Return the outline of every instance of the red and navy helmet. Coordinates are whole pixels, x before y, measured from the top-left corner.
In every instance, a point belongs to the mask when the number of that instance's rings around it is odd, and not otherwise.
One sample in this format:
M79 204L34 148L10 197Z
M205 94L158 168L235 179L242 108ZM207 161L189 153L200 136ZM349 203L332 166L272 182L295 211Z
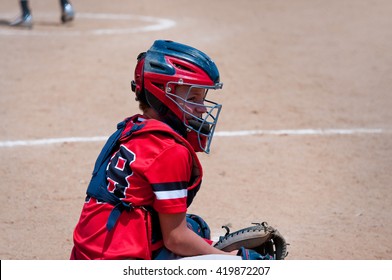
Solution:
M138 57L138 62L135 69L135 77L132 83L132 89L136 94L137 98L148 104L159 114L163 121L165 121L181 134L189 141L196 151L203 151L209 154L211 141L214 133L218 118L222 105L206 99L204 99L203 106L206 112L202 117L194 115L185 110L183 103L193 104L185 97L179 102L176 93L176 87L180 85L189 86L188 95L192 88L202 88L206 94L210 90L214 90L221 89L223 85L220 81L219 72L217 67L213 61L204 53L192 47L171 41L163 40L157 40L147 52L141 53Z

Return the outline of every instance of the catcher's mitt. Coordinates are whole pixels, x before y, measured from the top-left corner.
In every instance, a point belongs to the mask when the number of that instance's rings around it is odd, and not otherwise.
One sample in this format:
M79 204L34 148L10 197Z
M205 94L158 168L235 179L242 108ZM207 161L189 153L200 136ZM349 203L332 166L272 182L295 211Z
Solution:
M228 252L241 249L242 247L253 250L264 256L269 255L278 260L283 260L287 255L287 244L283 236L276 229L264 222L262 223L254 223L254 226L249 227L230 233L229 227L223 226L228 232L224 236L220 237L218 242L213 246L219 249Z

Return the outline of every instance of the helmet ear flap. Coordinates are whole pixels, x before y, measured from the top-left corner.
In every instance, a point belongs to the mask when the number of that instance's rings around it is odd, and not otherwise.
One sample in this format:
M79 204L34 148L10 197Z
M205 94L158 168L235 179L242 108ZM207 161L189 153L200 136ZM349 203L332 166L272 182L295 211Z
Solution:
M147 52L143 52L138 55L137 60L137 64L135 68L134 79L131 83L131 87L132 91L136 93L136 100L140 101L148 105L158 112L159 115L164 116L167 114L168 110L167 106L164 105L160 100L147 90L145 89L144 84L144 79L145 59L147 55Z
M137 64L135 68L134 76L134 80L131 81L131 87L132 91L136 93L136 99L141 101L145 103L147 103L144 90L144 65L146 54L146 52L141 52L137 57Z

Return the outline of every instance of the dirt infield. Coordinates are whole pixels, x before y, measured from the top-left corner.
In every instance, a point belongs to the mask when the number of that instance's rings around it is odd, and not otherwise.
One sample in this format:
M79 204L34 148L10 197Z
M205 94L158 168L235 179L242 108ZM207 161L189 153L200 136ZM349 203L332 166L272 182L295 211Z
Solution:
M169 39L192 45L208 53L219 66L224 87L217 99L224 104L211 154L200 156L205 169L203 188L189 211L202 216L211 226L215 238L224 232L221 225L231 225L233 230L262 220L279 229L290 244L288 260L319 259L392 259L392 27L392 2L388 0L374 0L212 1L149 0L139 1L73 1L76 11L76 20L68 26L61 25L58 1L31 0L35 25L32 30L12 29L6 23L19 13L17 0L1 0L0 5L0 174L1 178L0 223L0 259L68 259L72 245L72 233L79 216L92 167L104 141L93 141L92 137L108 136L115 128L116 123L139 111L130 92L130 83L138 53L149 48L155 39ZM74 137L85 137L88 142L80 142ZM51 144L50 139L68 138ZM235 135L224 136L229 131ZM249 136L251 130L258 133Z

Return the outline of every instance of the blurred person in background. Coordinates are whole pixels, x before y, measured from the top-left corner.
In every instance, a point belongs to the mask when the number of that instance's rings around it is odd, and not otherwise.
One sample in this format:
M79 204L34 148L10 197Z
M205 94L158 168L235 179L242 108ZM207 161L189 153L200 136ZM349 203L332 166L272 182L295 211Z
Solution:
M9 24L11 26L30 28L31 29L33 25L33 21L32 14L28 0L20 0L21 15ZM67 0L59 0L61 11L61 21L62 23L66 23L72 21L74 18L74 11L73 7L69 1Z

